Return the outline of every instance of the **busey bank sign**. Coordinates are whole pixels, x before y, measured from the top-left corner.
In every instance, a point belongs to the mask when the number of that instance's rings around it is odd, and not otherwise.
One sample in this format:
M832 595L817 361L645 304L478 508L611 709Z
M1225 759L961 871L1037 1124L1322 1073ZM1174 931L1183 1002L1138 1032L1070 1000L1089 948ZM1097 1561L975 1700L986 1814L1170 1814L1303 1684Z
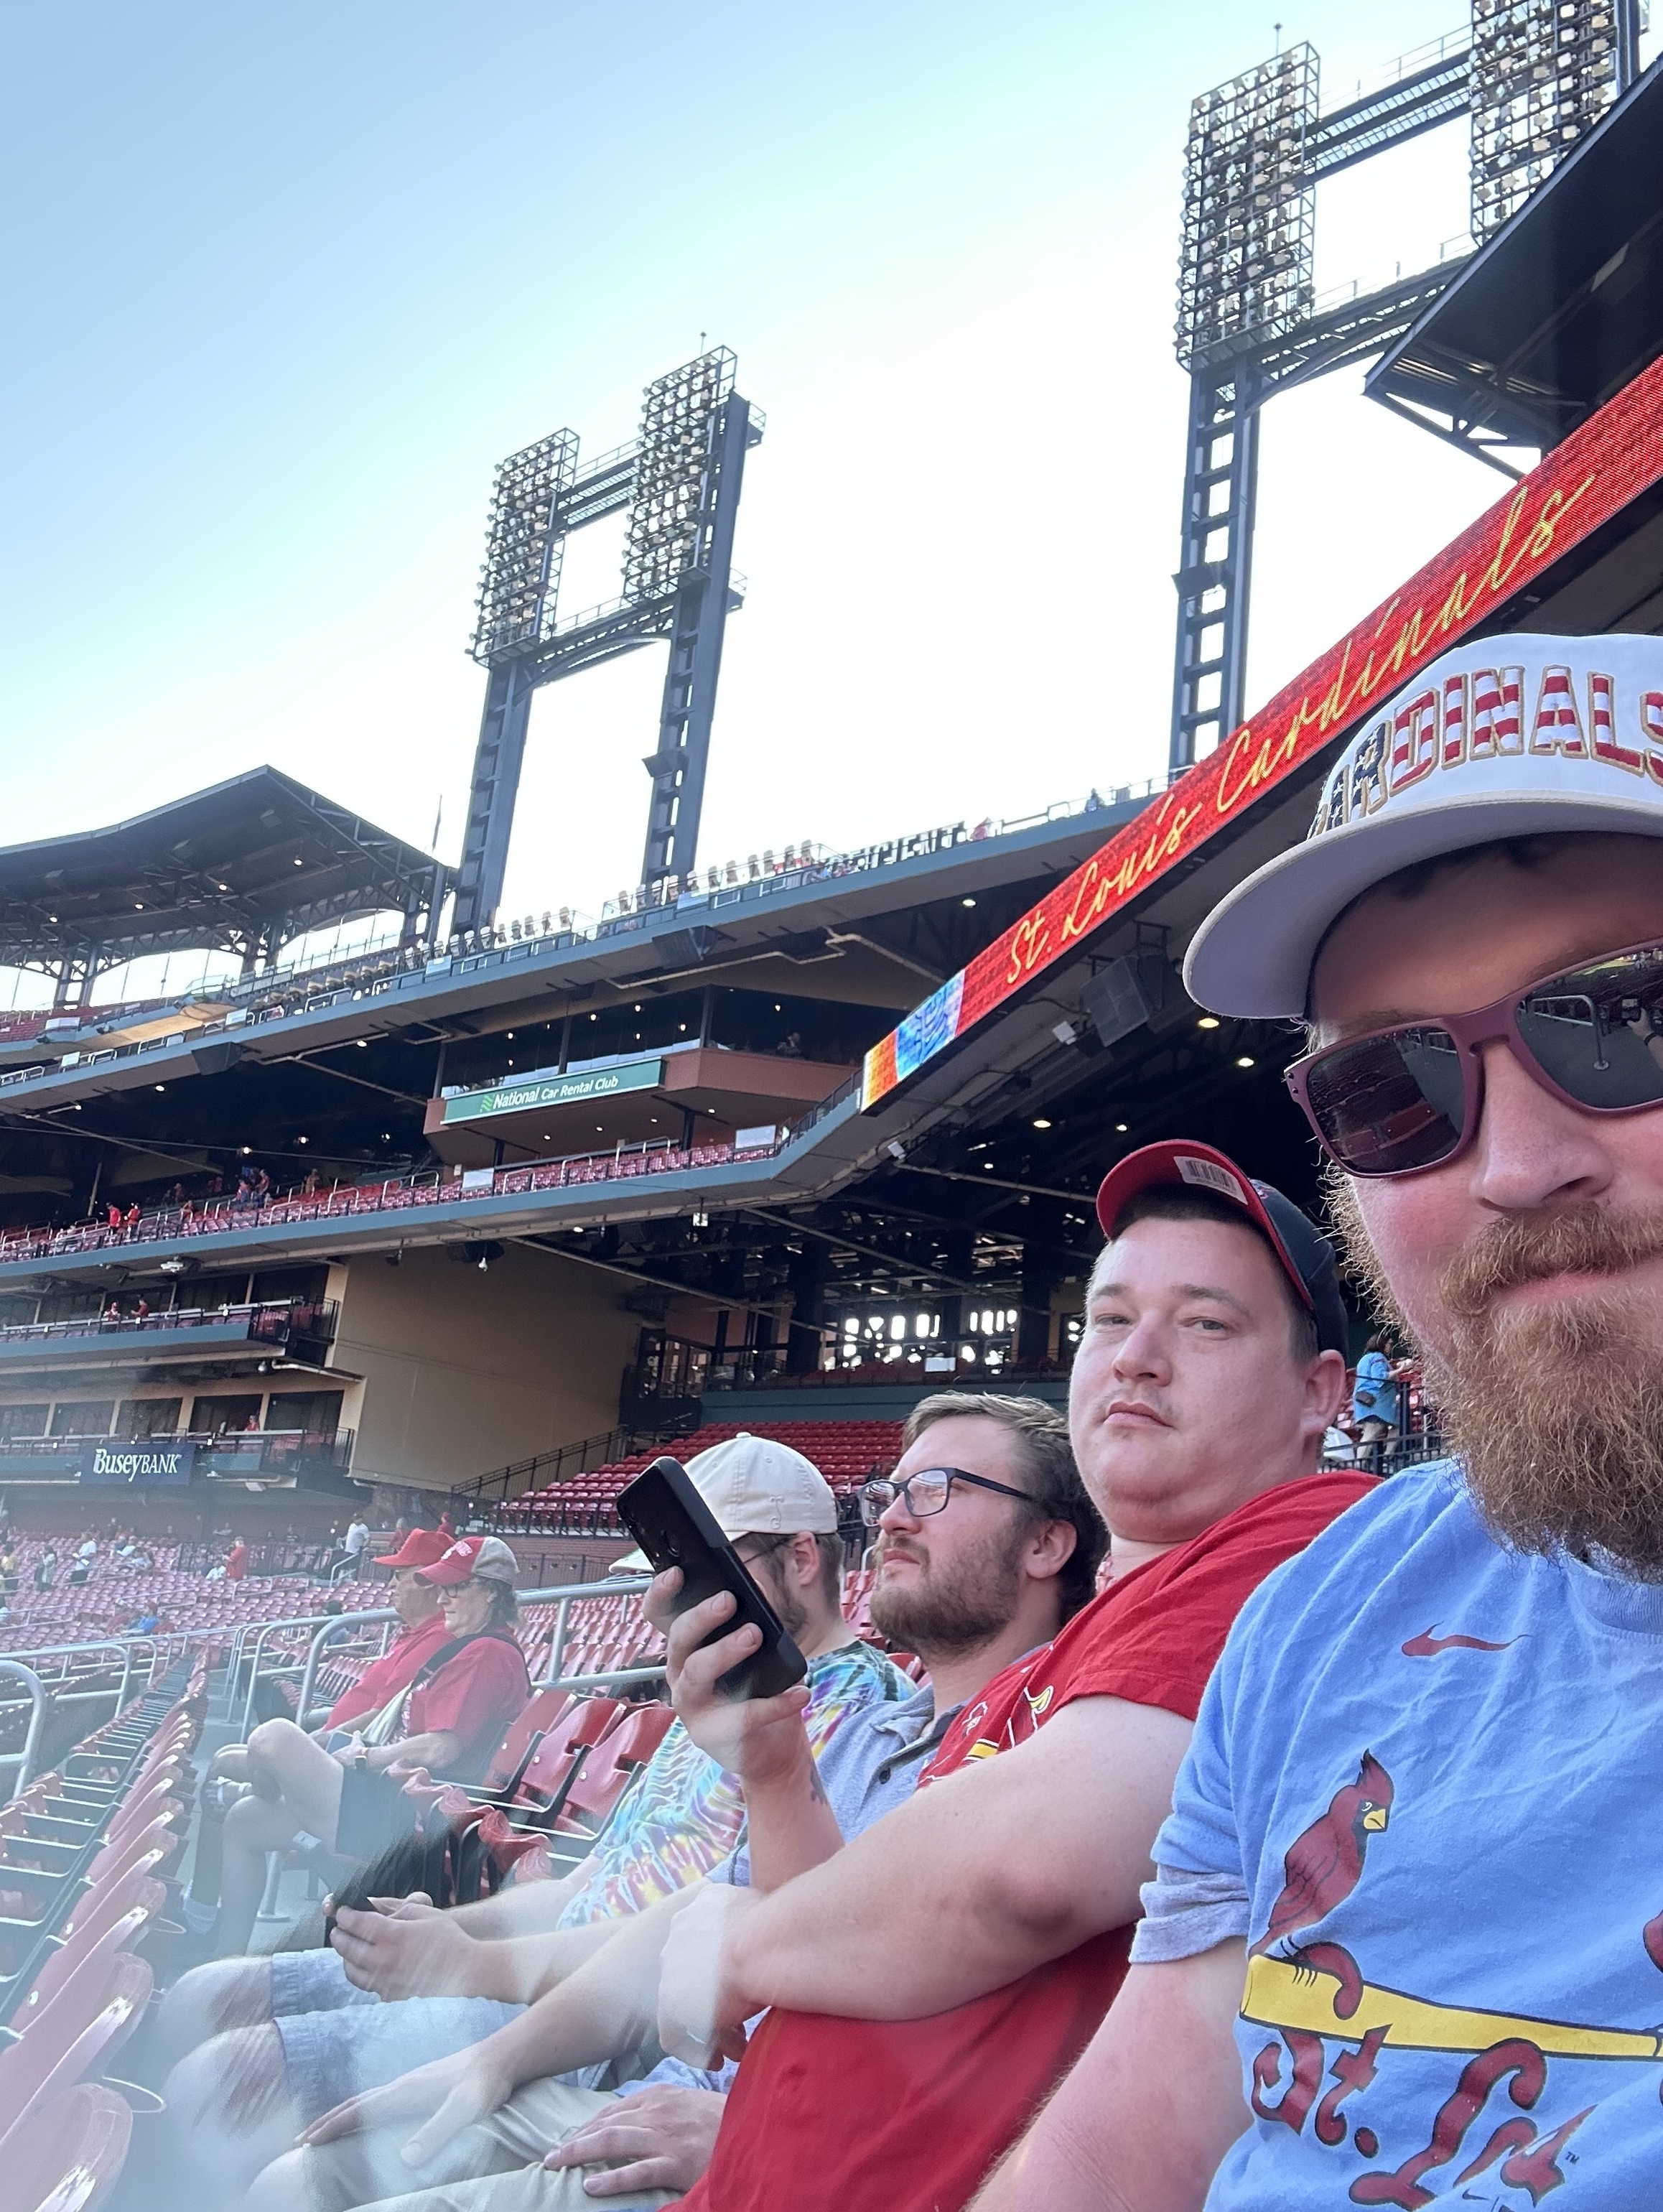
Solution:
M189 1483L193 1472L196 1446L193 1441L173 1443L148 1438L136 1442L114 1441L91 1446L82 1456L81 1480L86 1484L166 1485Z
M562 1106L603 1099L622 1093L650 1090L660 1083L663 1059L656 1057L613 1067L464 1093L446 1101L443 1121L447 1126L501 1114Z

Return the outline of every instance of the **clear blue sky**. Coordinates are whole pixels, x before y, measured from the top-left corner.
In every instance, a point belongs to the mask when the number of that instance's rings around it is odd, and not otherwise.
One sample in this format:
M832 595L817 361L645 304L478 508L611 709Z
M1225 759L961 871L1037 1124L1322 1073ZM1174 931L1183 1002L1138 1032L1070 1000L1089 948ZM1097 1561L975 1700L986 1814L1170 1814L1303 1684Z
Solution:
M1216 0L1152 9L1115 0L841 0L688 7L294 0L264 9L199 0L7 0L0 138L10 337L3 356L0 708L10 841L109 820L268 759L423 842L444 796L443 852L454 857L483 678L464 655L491 468L501 455L565 422L595 452L633 433L641 385L713 337L730 344L770 427L749 475L737 556L753 596L730 629L703 858L811 836L847 843L960 815L1011 814L1150 772L1163 760L1184 387L1170 343L1183 131L1190 96L1271 52L1272 16ZM1496 494L1500 480L1364 404L1353 374L1268 412L1252 693L1263 696ZM509 903L598 902L635 875L662 655L657 649L539 697ZM1466 222L1459 127L1322 196L1319 283L1420 264ZM1459 0L1406 0L1389 15L1321 0L1283 28L1321 52L1326 99L1460 18ZM610 595L616 542L574 546L564 606Z

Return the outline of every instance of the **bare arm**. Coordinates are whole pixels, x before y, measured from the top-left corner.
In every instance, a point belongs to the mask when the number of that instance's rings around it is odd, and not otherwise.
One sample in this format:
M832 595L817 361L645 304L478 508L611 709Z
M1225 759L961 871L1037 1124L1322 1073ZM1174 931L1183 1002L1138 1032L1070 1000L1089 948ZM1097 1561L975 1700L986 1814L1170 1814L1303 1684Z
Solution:
M695 1744L741 1778L744 1791L752 1887L769 1891L821 1863L842 1847L842 1832L821 1784L803 1720L810 1693L800 1684L773 1698L734 1700L716 1690L717 1679L761 1644L761 1632L748 1625L701 1649L701 1641L735 1610L731 1595L720 1593L676 1619L668 1609L681 1580L674 1568L654 1580L645 1611L649 1620L666 1632L668 1677L674 1708Z
M734 1898L721 1906L720 1978L714 2000L692 1984L708 1971L718 1899L707 1899L675 1937L665 1966L665 2006L671 2015L729 2028L768 2004L857 2018L907 2019L944 2010L1003 1986L1099 1933L1135 1921L1155 1833L1166 1811L1191 1726L1174 1713L1108 1697L1075 1702L1022 1745L930 1785L824 1863L767 1898ZM896 1880L896 1869L927 1869L927 1880Z
M304 2130L302 2142L319 2143L362 2130L421 2120L406 2148L412 2164L425 2162L456 2132L495 2109L523 2082L600 2062L634 2048L649 2036L655 2020L659 1959L674 1917L704 1885L697 1883L639 1914L598 1924L610 1934L602 1950L587 1966L531 2005L526 2012L482 2041L337 2106Z
M469 1907L440 1911L423 1895L403 1899L372 1899L372 1911L341 1910L336 1916L332 1940L349 1982L388 2000L443 1995L492 1998L511 2003L527 2003L578 1970L617 1933L623 1921L606 1918L562 1930L543 1919L525 1934L478 1937L460 1923ZM527 1889L560 1889L563 1885L537 1882Z
M970 2212L1199 2212L1223 2154L1249 2124L1232 2031L1244 1979L1244 1944L1235 1940L1183 1961L1134 1966L1092 2041L1029 2130L985 2185Z

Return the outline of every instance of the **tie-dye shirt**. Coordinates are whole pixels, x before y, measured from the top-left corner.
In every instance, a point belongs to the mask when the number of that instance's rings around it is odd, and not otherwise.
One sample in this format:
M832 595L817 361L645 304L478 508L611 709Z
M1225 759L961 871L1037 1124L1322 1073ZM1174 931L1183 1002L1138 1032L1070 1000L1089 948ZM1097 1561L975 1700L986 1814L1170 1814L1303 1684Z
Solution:
M562 1912L559 1925L567 1927L641 1911L708 1873L734 1850L744 1826L744 1801L739 1779L697 1747L678 1720L667 1733L654 1756L616 1808L584 1869L586 1878ZM885 1656L856 1640L810 1660L806 1680L811 1696L804 1719L816 1757L844 1721L877 1704L896 1703L914 1694L914 1686Z

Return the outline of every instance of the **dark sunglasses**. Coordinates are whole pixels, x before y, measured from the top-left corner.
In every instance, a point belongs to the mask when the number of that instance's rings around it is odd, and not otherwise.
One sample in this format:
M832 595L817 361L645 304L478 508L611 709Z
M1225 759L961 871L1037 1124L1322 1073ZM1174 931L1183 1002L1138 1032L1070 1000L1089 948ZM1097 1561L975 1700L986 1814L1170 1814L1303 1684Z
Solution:
M1620 951L1555 974L1475 1011L1387 1028L1319 1049L1291 1064L1284 1079L1327 1154L1347 1173L1359 1178L1410 1175L1453 1161L1474 1140L1484 1099L1483 1045L1500 1039L1533 1080L1551 1095L1582 1112L1620 1115L1663 1104L1663 945L1656 942Z

